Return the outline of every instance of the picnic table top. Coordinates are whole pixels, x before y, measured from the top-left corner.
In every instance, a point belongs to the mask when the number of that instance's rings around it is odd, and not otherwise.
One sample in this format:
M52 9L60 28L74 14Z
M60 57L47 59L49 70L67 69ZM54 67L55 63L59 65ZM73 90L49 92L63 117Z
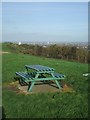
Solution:
M25 65L26 68L28 68L38 71L54 71L56 69L48 67L47 66L37 65Z

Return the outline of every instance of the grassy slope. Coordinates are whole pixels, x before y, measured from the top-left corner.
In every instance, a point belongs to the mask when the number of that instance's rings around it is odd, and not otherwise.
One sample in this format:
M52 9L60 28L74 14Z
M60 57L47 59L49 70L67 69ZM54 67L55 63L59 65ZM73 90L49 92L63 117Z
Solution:
M74 118L74 117L78 118L82 118L87 117L87 112L88 108L87 103L87 96L86 94L74 93L55 93L37 94L27 95L17 94L13 92L7 91L3 91L3 105L5 109L5 113L8 118L29 118L34 117L32 118L41 117L39 118L43 117L47 118L48 117L56 118L54 117L67 118Z
M44 65L55 68L57 72L62 73L66 75L66 82L70 84L77 89L78 87L78 91L80 88L82 92L83 91L85 90L86 93L86 87L83 86L87 86L87 81L83 76L82 74L87 72L88 68L87 70L88 66L87 65L73 62L69 62L60 60L53 59L43 58L42 56L42 58L34 56L27 55L21 54L9 53L11 54L3 54L3 75L4 73L3 78L3 82L11 82L15 79L13 79L15 75L15 72L18 71L24 71L25 69L25 65L28 64L39 64Z
M2 98L2 88L1 88L1 85L2 85L2 56L0 55L0 98ZM0 52L2 50L2 44L0 43ZM0 108L2 104L2 99L0 99ZM0 116L1 119L1 116ZM1 114L0 114L1 115Z
M24 66L27 64L40 64L55 68L57 72L62 73L66 75L66 79L65 82L71 85L75 91L74 93L50 93L38 94L30 95L24 96L26 95L17 94L13 92L5 90L3 90L3 106L5 110L6 117L10 118L10 117L14 118L14 117L18 118L36 117L59 117L63 118L74 117L87 117L88 113L88 102L87 93L88 83L87 79L82 76L82 74L88 71L88 66L85 64L77 63L73 62L69 62L60 60L44 58L42 57L38 57L27 55L21 54L12 53L8 54L3 54L3 84L8 83L14 81L15 72L18 71L22 71L26 68ZM4 48L8 50L8 49L10 49L5 46Z

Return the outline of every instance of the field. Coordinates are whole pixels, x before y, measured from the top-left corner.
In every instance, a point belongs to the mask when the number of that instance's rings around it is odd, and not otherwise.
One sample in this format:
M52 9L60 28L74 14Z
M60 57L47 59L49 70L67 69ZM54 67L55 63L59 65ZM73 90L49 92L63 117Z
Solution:
M62 60L49 58L40 57L24 54L12 52L7 46L7 45L4 44L3 47L3 51L7 51L11 53L6 54L2 54L2 74L3 80L2 78L3 88L3 94L2 98L3 102L3 111L4 117L9 118L87 118L88 116L88 93L87 95L88 87L88 79L82 76L84 75L81 74L89 72L88 71L88 64L77 63L75 62L70 62ZM60 73L62 73L66 75L65 83L73 87L74 92L64 92L44 93L38 93L26 95L17 93L17 92L6 89L5 88L9 83L15 81L14 78L16 70L17 71L23 71L25 70L24 66L27 64L39 64L55 68L56 71Z

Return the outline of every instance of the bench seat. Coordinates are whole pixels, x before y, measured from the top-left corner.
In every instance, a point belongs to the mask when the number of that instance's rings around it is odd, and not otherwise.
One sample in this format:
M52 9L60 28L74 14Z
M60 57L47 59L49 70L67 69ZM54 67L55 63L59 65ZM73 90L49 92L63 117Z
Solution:
M32 75L24 72L16 72L16 75L18 75L23 78L26 79L33 78Z
M57 78L64 78L65 76L65 75L57 73L54 72L53 75Z

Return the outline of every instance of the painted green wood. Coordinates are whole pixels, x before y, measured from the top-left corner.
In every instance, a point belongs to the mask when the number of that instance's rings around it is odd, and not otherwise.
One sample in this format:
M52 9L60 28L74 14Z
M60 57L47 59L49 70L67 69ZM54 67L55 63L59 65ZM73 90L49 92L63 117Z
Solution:
M31 92L33 87L35 83L35 81L31 82L31 86L29 83L28 90L30 92Z
M29 83L28 90L29 91L31 92L34 85L36 81L34 79L31 83L31 87ZM35 79L37 79L39 75L40 74L36 74Z
M37 73L51 73L55 71L48 71L44 70L46 71L37 71Z
M55 79L55 81L59 89L61 90L62 88L57 80L59 80L57 79L59 78ZM52 77L55 78L55 73L51 73ZM61 78L58 79L61 80ZM62 78L64 78L63 76Z
M33 69L37 71L45 71L43 70L50 71L54 71L56 69L45 66L39 65L26 65L24 66L28 69Z
M38 81L42 81L46 80L44 81L55 80L63 80L65 78L61 78L52 77L48 78L37 78L29 79L25 79L25 82L29 82Z
M54 80L57 85L59 89L63 89L62 88L59 83L58 80L62 80L65 79L65 75L57 73L55 73L53 68L45 67L47 66L35 65L30 65L32 66L25 65L26 68L25 72L16 72L16 75L20 76L21 83L22 82L30 83L28 85L28 91L31 92L35 83L38 81L43 81ZM32 73L28 72L28 67L29 69L33 69L36 71L34 72L30 72ZM51 75L51 77L47 77L42 74L47 74Z
M55 80L56 83L59 89L61 90L62 88L57 80Z

